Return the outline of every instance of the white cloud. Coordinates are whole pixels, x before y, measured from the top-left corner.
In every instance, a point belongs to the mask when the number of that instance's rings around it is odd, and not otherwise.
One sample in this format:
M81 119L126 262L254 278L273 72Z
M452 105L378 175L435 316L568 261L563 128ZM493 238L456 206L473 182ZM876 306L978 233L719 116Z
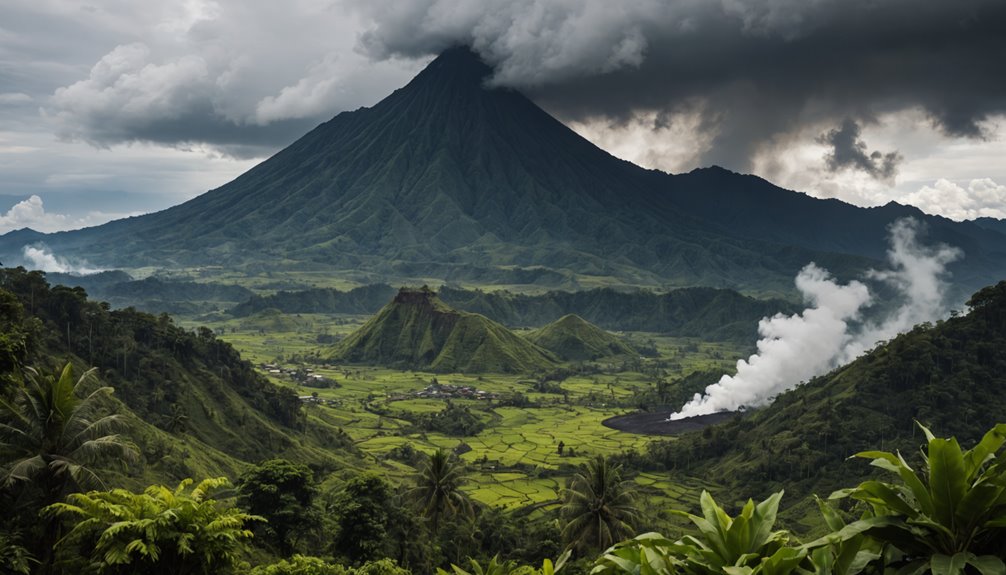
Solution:
M98 212L93 211L79 216L73 216L46 211L42 199L36 195L32 195L27 199L19 202L13 206L4 214L0 216L0 234L24 228L29 228L42 232L51 232L75 229L96 225L115 219L135 214L121 214Z
M967 220L981 217L1006 218L1006 185L998 184L990 178L972 179L966 187L946 179L940 179L931 185L924 186L916 192L904 197L904 201L921 209L929 214L939 214L955 220Z
M49 103L61 137L80 138L96 143L130 140L129 130L142 131L154 124L166 120L180 120L198 110L212 107L211 94L213 83L205 61L200 56L186 55L176 60L159 63L152 61L150 48L141 42L117 47L98 62L92 69L88 78L56 90Z
M285 5L228 0L187 0L149 22L141 38L120 43L102 56L83 78L57 88L42 106L43 114L61 137L107 147L121 143L152 142L184 149L203 146L246 157L262 157L275 151L276 142L288 141L340 111L371 104L406 82L423 62L393 60L374 62L353 50L360 24L352 7L338 1L300 0Z
M686 111L674 114L664 114L650 111L638 113L626 122L607 121L602 118L570 122L569 127L598 146L615 156L633 162L638 165L673 173L688 171L696 167L701 156L711 145L711 135L700 130L701 114Z

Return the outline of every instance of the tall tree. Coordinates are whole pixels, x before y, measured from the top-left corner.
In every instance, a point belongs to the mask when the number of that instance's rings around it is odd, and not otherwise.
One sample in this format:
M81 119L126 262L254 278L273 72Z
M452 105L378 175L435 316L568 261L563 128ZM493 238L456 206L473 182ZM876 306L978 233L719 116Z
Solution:
M466 479L462 463L448 452L441 449L432 454L423 462L415 479L416 484L408 494L417 502L421 513L431 521L431 527L434 534L438 534L442 517L458 515L469 516L473 513L473 505L467 495L460 489Z
M119 414L104 414L100 398L112 395L112 387L100 387L83 395L94 374L93 368L74 380L72 364L67 363L57 377L28 368L26 384L16 391L12 400L0 399L0 481L7 487L20 483L28 483L40 489L43 503L47 504L60 499L70 492L103 485L91 465L105 459L117 458L130 461L136 458L136 448L116 432L124 428L124 421Z
M37 510L63 499L68 493L102 486L102 481L91 465L115 458L131 462L137 455L135 447L115 432L125 427L120 415L103 413L102 400L113 392L111 387L100 387L84 395L94 373L93 368L74 380L72 364L67 363L57 377L28 368L26 382L16 389L11 399L0 398L0 485L17 503L12 512L23 514L22 524L36 531L30 547L41 561L44 572L52 558L52 546L59 537L59 524L52 519L37 522Z
M386 547L389 542L387 537L391 512L391 492L386 480L375 474L369 473L351 479L346 485L339 500L339 534L335 542L338 553L345 556L349 561L358 564L386 556Z
M562 515L566 523L561 535L568 544L579 550L603 550L616 542L632 535L634 531L634 524L638 522L639 515L634 505L633 491L629 482L622 477L621 465L613 465L605 458L599 455L581 466L562 493Z
M267 460L244 473L238 482L241 504L250 513L264 517L268 522L255 528L257 534L264 536L284 557L292 554L301 535L313 531L320 523L320 516L312 505L317 491L314 484L312 471L307 466L280 459Z

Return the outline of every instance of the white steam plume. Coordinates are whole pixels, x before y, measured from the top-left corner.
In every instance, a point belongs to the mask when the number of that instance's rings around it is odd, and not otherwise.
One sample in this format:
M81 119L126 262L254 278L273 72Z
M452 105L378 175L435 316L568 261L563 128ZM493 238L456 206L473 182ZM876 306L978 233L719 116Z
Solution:
M861 322L861 310L875 302L866 283L855 280L843 286L834 281L828 272L812 263L803 268L796 278L796 285L810 306L801 313L790 316L779 314L759 321L760 339L757 344L757 353L737 363L737 375L725 375L670 416L671 420L768 404L778 394L853 359L878 343L910 328L914 325L940 317L945 311L943 304L945 265L963 255L958 249L942 245L932 248L920 245L917 240L920 225L915 219L905 218L890 225L889 270L869 271L865 279L887 283L898 293L902 304L880 322Z
M22 249L22 254L26 264L30 268L48 272L68 273L80 275L87 275L97 273L105 270L72 263L65 258L57 256L53 253L45 246L33 246L25 245Z

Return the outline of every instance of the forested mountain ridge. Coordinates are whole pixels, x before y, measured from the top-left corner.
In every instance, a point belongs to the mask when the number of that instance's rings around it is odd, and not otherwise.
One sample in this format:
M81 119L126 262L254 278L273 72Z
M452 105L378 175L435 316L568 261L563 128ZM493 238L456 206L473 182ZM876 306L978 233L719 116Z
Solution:
M413 278L422 271L446 278L492 277L516 266L550 269L557 278L597 275L631 285L672 286L706 285L755 291L790 292L795 272L812 260L842 276L862 270L884 257L886 227L908 214L928 222L930 239L963 248L968 257L952 266L957 282L973 289L998 279L1006 269L1006 236L994 229L924 215L918 209L891 204L869 210L784 190L758 178L711 167L676 176L642 168L614 157L585 140L516 91L484 85L492 70L467 48L448 49L407 85L372 107L341 113L230 183L167 210L77 231L43 234L19 231L0 237L0 258L17 262L24 245L42 241L60 255L84 258L101 267L179 266L195 264L309 266L332 271L368 269L376 278Z
M575 314L596 325L609 330L654 332L683 337L699 337L710 340L755 341L758 319L778 313L794 313L798 307L791 302L779 299L756 299L730 290L710 288L681 288L661 294L643 290L625 291L603 288L572 292L555 290L536 295L519 294L504 290L485 291L445 286L437 290L438 299L456 309L479 314L511 328L540 327L570 314ZM377 312L397 291L387 284L374 284L346 291L327 288L281 292L266 296L256 296L228 311L234 317L244 317L273 308L288 313L372 314Z
M972 444L994 425L1002 422L1006 408L1006 280L975 293L968 303L970 312L934 324L921 324L848 364L778 396L772 405L674 442L663 442L652 447L651 456L662 464L692 473L720 477L750 493L765 493L785 487L788 493L799 495L812 491L823 495L870 472L865 462L845 460L857 452L871 448L900 451L912 460L924 439L915 424L916 420L946 436L956 436L962 445Z

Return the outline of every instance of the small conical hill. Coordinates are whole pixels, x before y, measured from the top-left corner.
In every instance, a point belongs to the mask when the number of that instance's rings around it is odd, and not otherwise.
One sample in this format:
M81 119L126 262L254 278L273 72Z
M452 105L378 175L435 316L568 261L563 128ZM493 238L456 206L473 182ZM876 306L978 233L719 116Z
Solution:
M569 314L527 335L526 339L554 353L564 360L575 361L598 359L606 357L636 353L633 349L613 335L588 322L575 314Z
M417 290L402 288L394 299L358 330L334 346L330 355L330 360L400 368L423 369L437 372L502 373L527 373L549 368L556 364L555 358L542 348L517 336L501 325L480 315L457 311L440 301L433 292L425 288Z

